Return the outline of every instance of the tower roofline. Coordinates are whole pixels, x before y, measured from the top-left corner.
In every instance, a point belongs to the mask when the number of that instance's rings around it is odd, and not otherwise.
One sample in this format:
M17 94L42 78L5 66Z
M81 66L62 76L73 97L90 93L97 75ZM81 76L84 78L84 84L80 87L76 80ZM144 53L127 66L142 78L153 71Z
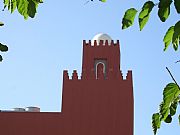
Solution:
M92 41L90 40L83 40L83 46L90 46L94 47L99 46L119 46L119 40L115 40L117 41L115 43L114 40L111 40L110 44L108 41L109 40L100 40L98 43L97 40Z

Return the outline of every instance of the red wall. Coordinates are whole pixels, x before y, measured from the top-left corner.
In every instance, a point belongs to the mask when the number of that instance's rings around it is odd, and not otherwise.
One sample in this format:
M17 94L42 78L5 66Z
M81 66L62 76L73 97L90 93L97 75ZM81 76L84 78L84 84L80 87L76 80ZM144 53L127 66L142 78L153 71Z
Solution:
M115 80L76 80L77 79L69 80L64 80L63 89L63 102L62 111L64 115L65 123L64 122L66 135L72 134L77 135L85 135L83 134L90 135L133 135L133 94L132 89L131 72L128 72L129 78L126 80L119 79Z
M1 112L0 115L0 134L3 135L56 135L60 134L59 135L63 134L63 118L61 113L53 113L35 112Z
M63 78L63 90L62 113L48 113L40 112L42 113L32 112L0 112L0 131L2 135L60 135L133 135L133 93L132 76L132 72L129 70L126 79L123 79L120 69L120 63L119 40L116 44L112 42L111 45L107 45L107 41L103 46L102 40L99 46L92 46L90 42L86 43L84 40L83 45L83 57L82 76L78 78L76 71L73 72L72 79L69 78L67 71L64 71ZM96 60L101 60L106 61L106 72L104 76L100 78L96 78L95 74L96 70L94 64Z

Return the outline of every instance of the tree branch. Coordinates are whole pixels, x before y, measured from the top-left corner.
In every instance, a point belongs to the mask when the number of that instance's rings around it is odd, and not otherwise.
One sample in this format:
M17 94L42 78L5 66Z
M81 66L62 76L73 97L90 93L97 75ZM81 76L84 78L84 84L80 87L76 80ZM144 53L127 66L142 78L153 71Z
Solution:
M170 75L172 79L178 87L180 89L179 85L178 84L172 74L168 68L167 66L166 68Z

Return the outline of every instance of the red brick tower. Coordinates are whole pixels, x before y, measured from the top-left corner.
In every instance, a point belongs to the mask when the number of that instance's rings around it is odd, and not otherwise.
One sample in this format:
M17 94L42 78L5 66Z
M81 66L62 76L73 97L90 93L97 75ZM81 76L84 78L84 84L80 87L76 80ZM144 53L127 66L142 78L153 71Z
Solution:
M65 135L118 135L133 135L133 95L132 76L132 72L129 70L126 79L123 79L122 74L120 70L120 59L119 40L115 43L108 35L104 34L99 34L91 41L83 41L83 52L82 75L80 80L75 69L73 73L72 78L73 79L69 79L68 72L64 70L63 83L63 100L62 111L64 115L65 123L64 121L65 131Z
M79 78L76 71L73 72L72 79L69 78L67 71L64 71L63 78L63 93L62 112L28 112L0 111L0 131L2 135L133 135L133 95L132 76L132 72L128 71L126 78L127 79L123 79L122 74L120 70L120 59L119 40L115 44L108 35L104 34L98 34L93 40L88 42L83 41L83 53L82 74Z

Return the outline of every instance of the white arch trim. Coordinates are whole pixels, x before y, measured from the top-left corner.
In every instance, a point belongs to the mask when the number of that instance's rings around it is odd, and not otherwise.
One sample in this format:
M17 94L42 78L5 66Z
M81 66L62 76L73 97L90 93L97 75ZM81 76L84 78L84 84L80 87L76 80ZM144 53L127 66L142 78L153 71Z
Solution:
M105 69L106 71L105 67L106 69L105 64L106 63L99 61L101 62L97 62L95 68L96 66L96 80L97 78L97 68L99 64L103 64L103 72L105 75Z

